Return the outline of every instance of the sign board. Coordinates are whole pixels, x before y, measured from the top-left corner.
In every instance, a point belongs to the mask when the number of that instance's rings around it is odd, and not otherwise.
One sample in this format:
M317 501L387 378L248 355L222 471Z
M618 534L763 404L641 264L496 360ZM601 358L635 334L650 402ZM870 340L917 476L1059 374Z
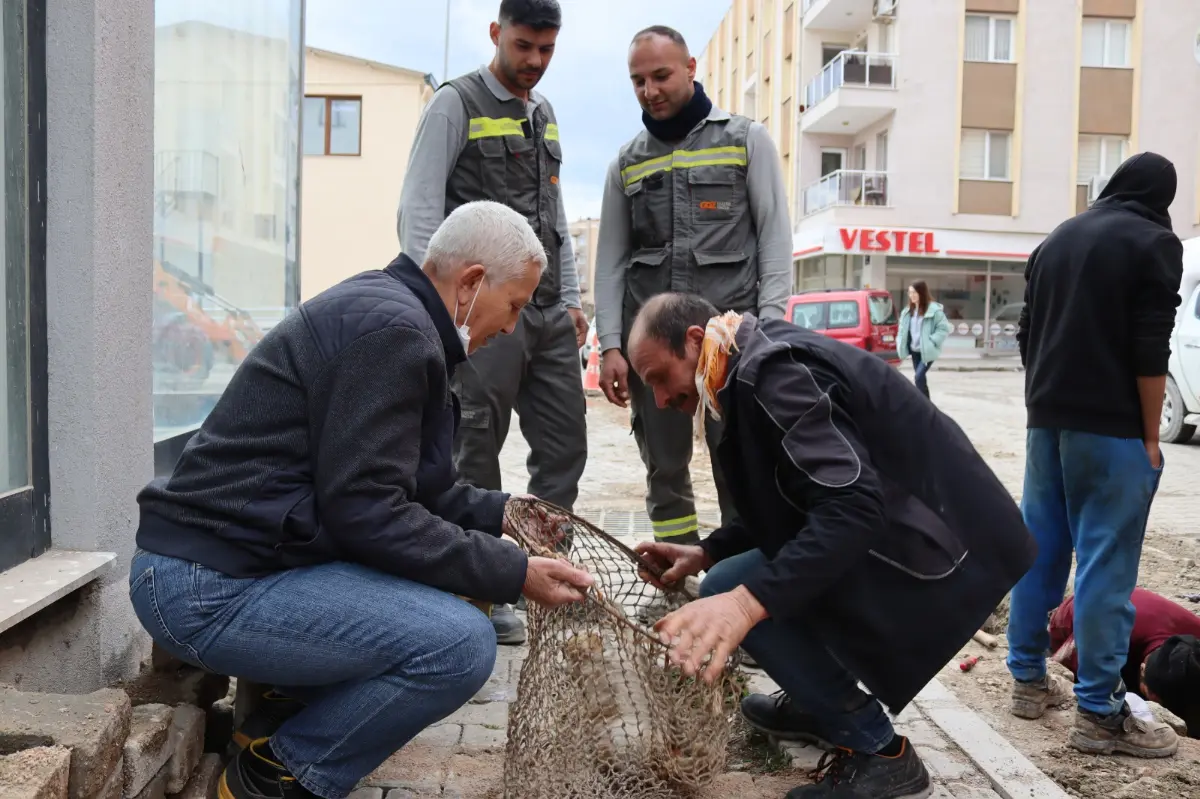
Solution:
M898 254L939 254L940 250L935 246L935 233L927 231L860 228L840 228L839 232L843 248L847 252L867 253L874 252L894 252Z

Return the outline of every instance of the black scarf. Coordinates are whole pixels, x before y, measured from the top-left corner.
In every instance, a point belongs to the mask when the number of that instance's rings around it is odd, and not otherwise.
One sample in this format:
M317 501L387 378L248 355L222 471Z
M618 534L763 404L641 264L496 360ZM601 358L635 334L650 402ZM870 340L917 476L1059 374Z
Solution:
M707 118L712 109L712 103L699 82L694 82L694 95L676 116L665 120L656 120L644 111L641 119L648 132L657 139L666 142L677 142L682 140L703 120Z

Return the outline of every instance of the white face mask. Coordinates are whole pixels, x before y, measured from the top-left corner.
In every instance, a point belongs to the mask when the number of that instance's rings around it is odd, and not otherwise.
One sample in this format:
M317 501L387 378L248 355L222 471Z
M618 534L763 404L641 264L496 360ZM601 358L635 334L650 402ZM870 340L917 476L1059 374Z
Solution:
M463 347L464 351L469 353L470 335L470 330L467 323L469 317L482 286L482 278L477 287L476 291L468 308L462 324L457 326L457 332ZM456 298L455 318L457 321L457 316L459 304Z

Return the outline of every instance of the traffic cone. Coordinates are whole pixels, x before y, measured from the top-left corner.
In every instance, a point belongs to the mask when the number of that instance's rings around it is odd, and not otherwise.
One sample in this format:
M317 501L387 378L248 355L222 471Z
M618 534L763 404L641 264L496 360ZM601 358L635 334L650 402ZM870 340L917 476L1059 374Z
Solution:
M597 336L593 334L591 342L591 347L586 370L584 374L583 383L583 387L586 393L600 393L600 361L599 348Z

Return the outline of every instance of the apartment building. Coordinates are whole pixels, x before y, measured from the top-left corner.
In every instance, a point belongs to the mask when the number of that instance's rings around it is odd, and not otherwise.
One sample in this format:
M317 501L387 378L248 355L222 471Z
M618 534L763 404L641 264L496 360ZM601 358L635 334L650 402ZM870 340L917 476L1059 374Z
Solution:
M1058 223L1089 206L1117 165L1134 152L1153 150L1175 161L1180 189L1171 211L1177 233L1186 239L1200 233L1200 4L1191 0L736 0L702 57L700 76L720 104L768 124L783 159L795 224L796 290L848 286L886 287L899 301L910 281L925 279L956 325L951 347L1009 348L1024 289L1023 266L1028 255Z
M304 190L300 220L304 231L304 255L300 282L302 299L308 299L346 278L366 270L384 267L399 251L395 220L408 159L420 116L437 85L432 74L308 46L305 61L305 93L302 119L303 173Z
M590 317L594 307L594 287L595 263L599 231L599 219L591 218L582 218L569 223L568 227L578 272L582 305Z

